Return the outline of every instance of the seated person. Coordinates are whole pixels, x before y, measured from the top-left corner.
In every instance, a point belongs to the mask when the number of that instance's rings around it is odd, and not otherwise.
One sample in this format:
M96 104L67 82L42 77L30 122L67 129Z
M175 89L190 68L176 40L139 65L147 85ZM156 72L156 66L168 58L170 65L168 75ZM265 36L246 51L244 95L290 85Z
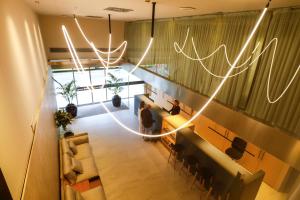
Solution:
M171 115L175 115L179 114L181 109L179 105L179 101L177 100L175 100L172 108L169 112Z

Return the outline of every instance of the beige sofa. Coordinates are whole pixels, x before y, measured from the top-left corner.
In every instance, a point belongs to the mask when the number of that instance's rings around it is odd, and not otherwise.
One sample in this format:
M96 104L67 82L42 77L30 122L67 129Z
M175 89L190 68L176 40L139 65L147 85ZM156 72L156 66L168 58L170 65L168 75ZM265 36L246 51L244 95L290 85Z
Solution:
M68 185L77 185L85 181L89 181L99 179L99 174L95 162L91 146L90 147L88 135L87 133L82 133L66 138L62 138L60 141L60 167L61 171L60 175L61 181L61 199L71 199L72 195L67 194L72 194L71 189L74 190ZM82 199L105 199L104 191L103 191L102 187L96 187L82 193ZM96 195L93 194L97 194L98 197L100 193L101 198L89 198Z

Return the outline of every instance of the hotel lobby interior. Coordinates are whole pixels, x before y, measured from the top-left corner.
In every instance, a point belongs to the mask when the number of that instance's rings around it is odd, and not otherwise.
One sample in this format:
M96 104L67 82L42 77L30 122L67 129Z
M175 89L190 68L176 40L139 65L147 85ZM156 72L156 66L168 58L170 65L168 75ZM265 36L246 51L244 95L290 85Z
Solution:
M0 128L0 200L206 200L300 200L300 0L209 0L17 0L0 0L0 50L0 109L1 113Z

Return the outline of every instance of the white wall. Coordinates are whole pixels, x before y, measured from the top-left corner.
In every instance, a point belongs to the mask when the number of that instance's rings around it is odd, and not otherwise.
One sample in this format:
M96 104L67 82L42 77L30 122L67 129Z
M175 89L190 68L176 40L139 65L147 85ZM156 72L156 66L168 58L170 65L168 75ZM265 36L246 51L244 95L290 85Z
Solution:
M62 53L51 53L48 48L68 48L64 38L61 27L65 25L74 44L75 48L91 48L84 39L80 33L74 21L73 17L54 16L48 15L40 15L39 18L41 30L43 36L48 59L62 59L71 58L70 52ZM77 18L82 28L89 40L93 42L97 48L108 48L108 40L109 36L108 29L108 20L101 20L82 18ZM112 21L112 48L116 48L123 42L124 38L124 21ZM96 58L96 56L92 51L87 53L79 53L80 58ZM116 55L112 55L113 57L118 55L118 52Z
M37 17L35 13L21 0L0 0L0 47L0 111L1 115L0 124L0 165L12 195L14 199L20 199L29 156L30 149L34 135L31 126L38 113L43 98L45 83L47 76L47 63ZM38 174L34 176L42 176Z

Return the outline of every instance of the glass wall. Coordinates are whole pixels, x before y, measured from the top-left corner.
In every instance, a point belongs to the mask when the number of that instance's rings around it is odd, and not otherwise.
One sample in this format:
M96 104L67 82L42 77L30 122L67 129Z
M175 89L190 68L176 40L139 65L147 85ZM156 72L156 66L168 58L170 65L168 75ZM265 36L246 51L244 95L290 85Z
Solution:
M105 83L105 69L98 67L89 67L91 68L86 68L84 73L77 72L77 69L53 69L53 78L61 84L65 84L70 82L73 80L75 81L76 89L76 95L71 103L78 105L83 105L97 103L101 101L110 101L114 95L112 90L113 86ZM118 67L113 68L107 71L112 74L121 80L121 84L122 90L118 95L123 99L130 98L138 94L144 94L144 82L137 77L131 74L130 75L124 70ZM54 82L56 90L57 95L56 96L58 107L61 108L65 107L69 103L61 96L63 95L58 94L59 90L59 84L56 82ZM88 89L86 87L90 82L95 89L93 93Z

